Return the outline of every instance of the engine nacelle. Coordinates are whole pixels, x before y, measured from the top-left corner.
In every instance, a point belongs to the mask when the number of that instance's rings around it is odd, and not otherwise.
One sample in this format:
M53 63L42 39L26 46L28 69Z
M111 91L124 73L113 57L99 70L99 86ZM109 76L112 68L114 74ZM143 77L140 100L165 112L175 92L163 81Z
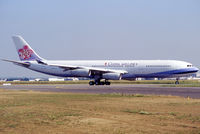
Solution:
M90 70L88 69L76 69L71 71L71 75L75 76L76 77L86 77L90 76Z
M122 75L120 74L122 73L106 73L102 75L103 80L104 79L111 80L121 80Z

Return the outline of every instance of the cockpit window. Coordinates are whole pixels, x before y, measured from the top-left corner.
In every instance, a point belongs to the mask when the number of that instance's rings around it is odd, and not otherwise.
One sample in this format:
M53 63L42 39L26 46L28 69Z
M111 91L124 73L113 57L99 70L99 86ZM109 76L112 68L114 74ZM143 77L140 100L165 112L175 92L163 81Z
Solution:
M187 67L193 67L193 65L187 65Z

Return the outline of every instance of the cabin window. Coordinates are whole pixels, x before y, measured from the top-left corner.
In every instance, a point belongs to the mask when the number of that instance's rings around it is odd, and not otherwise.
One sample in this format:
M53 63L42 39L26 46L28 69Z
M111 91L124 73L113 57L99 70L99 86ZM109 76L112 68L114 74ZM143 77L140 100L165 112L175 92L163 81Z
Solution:
M170 67L170 65L146 65L146 67Z

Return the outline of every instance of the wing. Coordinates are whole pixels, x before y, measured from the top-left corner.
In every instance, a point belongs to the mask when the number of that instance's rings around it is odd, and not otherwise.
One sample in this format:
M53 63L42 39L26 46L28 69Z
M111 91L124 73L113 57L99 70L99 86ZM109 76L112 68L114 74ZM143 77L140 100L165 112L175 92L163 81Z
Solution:
M117 73L124 74L129 72L123 70L119 70L107 69L103 68L89 67L85 67L85 68L90 70L90 71L95 73L96 74L110 73Z
M53 64L47 64L47 65L61 68L63 69L63 71L73 70L78 69L83 69L81 67L69 65L65 65Z
M117 70L109 69L101 68L91 67L79 66L67 65L53 64L49 64L45 62L41 61L37 61L39 65L40 64L51 66L58 67L62 69L63 69L63 71L73 70L80 69L86 69L90 71L92 75L93 74L97 74L112 73L118 73L123 74L128 73L127 71L123 70ZM30 65L30 63L28 62L23 62L10 60L2 59L4 61L10 62L20 66L27 67L31 66Z
M91 71L92 74L97 74L112 73L118 73L122 74L129 73L127 71L123 70L118 70L108 69L100 68L92 67L78 66L65 65L53 64L48 64L49 66L53 66L58 67L63 69L63 71L73 70L80 69L89 69L87 70Z

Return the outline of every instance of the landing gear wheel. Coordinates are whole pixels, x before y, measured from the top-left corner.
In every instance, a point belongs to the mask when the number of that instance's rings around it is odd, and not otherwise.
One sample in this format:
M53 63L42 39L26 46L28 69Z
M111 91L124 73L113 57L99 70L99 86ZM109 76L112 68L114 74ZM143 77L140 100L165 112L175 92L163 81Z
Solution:
M104 81L100 81L102 80L98 79L94 81L90 81L89 84L90 86L95 85L109 85L112 84L108 81L106 80Z
M89 84L91 86L95 84L94 81L90 81Z
M106 81L105 83L106 85L110 85L110 82Z
M101 84L100 81L95 81L95 85L100 85Z
M100 82L100 85L104 85L106 83L104 82Z

